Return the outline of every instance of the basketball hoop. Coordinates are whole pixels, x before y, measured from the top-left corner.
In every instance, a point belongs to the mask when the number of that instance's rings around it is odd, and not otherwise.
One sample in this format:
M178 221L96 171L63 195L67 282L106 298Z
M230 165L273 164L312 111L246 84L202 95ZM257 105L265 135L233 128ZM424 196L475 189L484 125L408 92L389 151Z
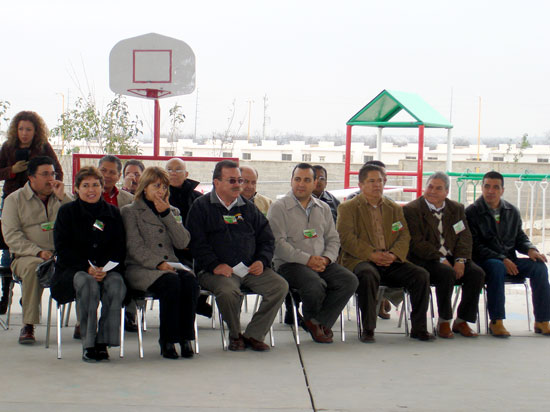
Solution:
M143 97L156 99L164 97L171 94L171 92L166 90L156 89L128 89L127 91L136 95L140 97Z

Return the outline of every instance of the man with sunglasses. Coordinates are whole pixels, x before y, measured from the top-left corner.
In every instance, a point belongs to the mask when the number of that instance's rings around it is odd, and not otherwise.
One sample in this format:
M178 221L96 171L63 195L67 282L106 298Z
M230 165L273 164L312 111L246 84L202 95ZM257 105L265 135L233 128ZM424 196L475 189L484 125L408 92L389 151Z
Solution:
M54 160L46 156L31 158L28 165L29 180L25 185L8 196L5 201L2 219L2 230L5 241L14 257L11 266L13 273L21 279L22 286L23 327L20 333L19 344L35 344L34 325L39 323L39 307L43 289L40 285L36 273L36 268L38 264L51 258L54 252L53 231L55 220L60 206L73 200L64 191L64 183L55 179Z
M320 165L314 165L313 168L317 177L316 182L317 182L312 192L314 196L326 203L330 208L333 217L334 223L336 223L337 217L337 210L340 203L338 199L333 195L329 192L325 190L327 185L327 179L328 177L326 169Z
M220 311L229 328L229 350L241 351L248 347L257 351L266 351L270 349L263 341L288 291L288 283L270 268L274 250L274 238L267 220L255 205L244 200L241 195L243 179L237 164L232 161L224 160L216 164L213 175L213 191L195 200L189 212L186 225L191 234L190 248L195 261L195 268L201 287L214 293ZM240 311L244 290L262 295L261 303L245 331L241 334Z

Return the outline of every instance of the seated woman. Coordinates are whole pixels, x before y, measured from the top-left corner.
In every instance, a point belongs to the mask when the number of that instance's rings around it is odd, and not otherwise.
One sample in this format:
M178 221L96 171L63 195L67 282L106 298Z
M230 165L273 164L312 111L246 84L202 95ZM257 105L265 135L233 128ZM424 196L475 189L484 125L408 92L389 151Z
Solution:
M84 167L77 172L75 179L75 186L78 197L75 201L64 205L59 209L54 229L54 240L57 257L55 274L52 279L51 292L56 301L61 304L69 302L76 298L76 305L80 320L83 349L83 360L90 362L110 359L106 346L120 346L120 312L126 289L121 273L126 255L124 227L120 213L117 208L105 202L102 195L104 182L103 177L95 167ZM103 267L110 261L119 263L114 269L106 272ZM100 300L102 304L101 315L98 324L97 311Z
M179 358L174 343L181 344L181 357L192 357L194 353L190 341L195 339L194 328L196 305L199 289L197 279L191 271L173 267L170 263L179 263L173 248L182 249L189 243L190 235L183 225L179 210L169 205L169 179L167 173L159 167L149 167L144 170L135 193L133 203L123 207L121 211L127 235L127 268L126 275L129 286L136 290L153 292L160 301L160 337L159 342L162 356L171 359Z

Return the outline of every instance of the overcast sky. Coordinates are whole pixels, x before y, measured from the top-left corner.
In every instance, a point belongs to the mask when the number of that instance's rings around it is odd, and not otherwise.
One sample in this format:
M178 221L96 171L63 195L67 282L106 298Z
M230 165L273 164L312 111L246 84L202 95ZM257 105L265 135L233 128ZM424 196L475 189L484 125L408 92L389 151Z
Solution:
M345 122L384 88L417 93L449 119L453 89L452 119L455 136L477 137L478 99L482 98L481 137L518 137L525 133L538 137L550 131L550 32L548 25L550 1L446 1L442 0L388 1L286 1L174 1L102 1L37 1L3 0L0 7L2 17L1 32L0 99L11 102L10 116L21 110L35 110L43 116L50 127L55 126L62 109L62 92L66 104L82 94L92 93L101 107L114 96L109 87L108 57L113 46L122 39L154 32L182 40L191 46L196 56L196 76L199 93L197 134L206 136L226 129L232 100L236 101L236 123L244 120L242 132L247 133L248 100L252 100L251 134L261 134L263 118L263 96L267 94L269 123L266 133L296 132L312 135L345 133ZM196 92L190 95L162 100L163 130L168 130L168 108L176 102L183 106L187 117L183 133L194 133ZM133 113L143 119L148 130L152 125L153 103L135 98L127 98Z

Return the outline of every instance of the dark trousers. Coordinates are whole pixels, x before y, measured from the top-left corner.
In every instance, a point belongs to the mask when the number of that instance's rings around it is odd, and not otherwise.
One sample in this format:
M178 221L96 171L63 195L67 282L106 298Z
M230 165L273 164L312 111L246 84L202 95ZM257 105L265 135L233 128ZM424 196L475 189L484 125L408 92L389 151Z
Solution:
M429 302L429 274L425 269L407 262L405 263L395 262L387 267L378 266L373 263L367 262L361 262L354 268L354 272L357 276L359 280L359 285L357 289L358 302L362 315L363 330L374 330L376 326L376 300L380 284L393 288L404 287L410 294L412 307L411 318L412 328L414 332L419 333L427 330L426 315Z
M278 272L288 283L290 289L296 289L302 301L303 315L305 320L314 319L321 324L331 328L341 312L357 288L358 282L356 277L348 270L339 264L333 263L328 266L324 272L317 272L302 264L296 263L287 263L279 266Z
M465 264L464 274L460 279L456 279L456 274L453 268L438 261L432 261L419 264L429 272L430 276L430 283L435 286L438 311L440 320L451 320L453 317L452 305L451 303L454 285L462 285L462 298L456 315L461 319L474 323L477 317L479 298L485 275L482 269L474 263L469 261Z
M533 261L527 258L521 258L513 261L519 269L518 279L530 278L534 313L536 322L550 321L550 286L548 280L548 270L545 263L538 261ZM506 269L501 259L489 259L479 263L486 273L487 295L487 303L490 319L493 320L505 319L505 294L504 285L506 277Z
M158 297L160 304L159 314L160 320L160 336L159 341L163 343L181 343L186 340L195 340L194 327L196 306L199 293L199 288L197 279L193 274L179 270L178 273L165 273L152 284L148 289Z
M11 277L9 277L5 276L7 277L2 277L2 300L7 302L9 297L9 293L11 281Z

